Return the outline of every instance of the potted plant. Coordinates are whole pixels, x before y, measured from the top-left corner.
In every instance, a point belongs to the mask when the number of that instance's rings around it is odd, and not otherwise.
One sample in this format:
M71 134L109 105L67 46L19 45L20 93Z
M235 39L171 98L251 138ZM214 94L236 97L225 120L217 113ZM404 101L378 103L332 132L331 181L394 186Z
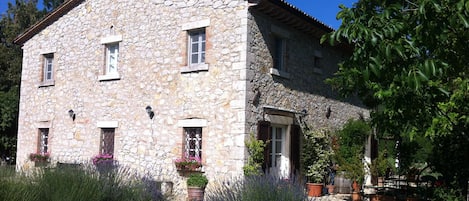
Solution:
M200 171L200 168L203 166L199 157L188 157L184 156L184 157L173 160L177 170L180 171L185 172L189 172Z
M374 159L373 160L370 165L370 171L373 177L377 178L377 182L375 179L375 183L379 186L382 187L384 182L384 178L386 177L387 172L394 170L395 168L393 164L393 159L388 157L387 158L387 153L388 152L384 151L383 152L379 152L378 157Z
M323 129L313 131L311 130L305 130L301 153L302 169L307 179L307 184L308 196L317 197L321 196L322 192L324 179L327 173L327 169L329 165L332 154L332 150L330 145L329 132Z
M343 171L346 178L351 179L353 183L352 188L353 189L352 196L352 200L360 200L360 187L363 182L365 173L364 160L365 143L369 136L371 131L371 129L367 122L363 120L355 120L351 119L346 123L342 129L337 132L338 138L338 144L335 151L336 152L335 157L339 167L338 170Z
M49 153L30 153L29 158L30 160L34 162L36 167L41 167L45 166L49 163L50 155Z
M208 179L207 178L204 174L200 173L192 173L194 174L190 174L187 180L188 198L189 201L203 201L204 196L205 188L208 183Z

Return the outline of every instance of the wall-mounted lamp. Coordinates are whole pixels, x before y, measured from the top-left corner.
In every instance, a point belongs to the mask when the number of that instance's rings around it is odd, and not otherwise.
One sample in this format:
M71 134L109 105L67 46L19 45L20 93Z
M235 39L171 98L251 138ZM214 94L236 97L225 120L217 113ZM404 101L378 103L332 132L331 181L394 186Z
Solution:
M68 113L70 117L70 119L71 117L74 122L76 116L75 112L71 109L68 111Z
M326 118L329 119L331 115L331 108L332 107L328 106L326 112Z
M153 113L152 108L151 106L148 106L145 108L147 113L148 114L150 119L153 119L154 115L154 111Z

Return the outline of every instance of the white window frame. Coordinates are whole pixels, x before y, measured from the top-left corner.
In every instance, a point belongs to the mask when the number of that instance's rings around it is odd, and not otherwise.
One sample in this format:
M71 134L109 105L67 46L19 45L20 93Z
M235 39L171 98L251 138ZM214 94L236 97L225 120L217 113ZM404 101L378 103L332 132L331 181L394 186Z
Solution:
M44 55L44 74L43 81L45 82L52 81L54 80L53 76L54 76L53 70L54 72L54 64L53 66L54 59L54 55L52 54L48 54Z
M116 80L120 79L119 68L120 52L121 50L120 43L122 40L122 36L120 35L113 35L111 36L105 37L101 39L101 44L103 44L105 49L104 64L103 75L98 76L98 80L101 81L112 80ZM112 48L115 48L115 52L111 53ZM113 56L115 59L114 61L110 61ZM113 64L115 68L111 68L111 64Z
M181 29L184 31L187 38L186 51L187 60L186 58L187 65L181 69L181 73L186 73L204 71L209 71L209 65L206 61L207 45L206 47L207 41L207 29L210 25L210 18L205 18L207 19L202 19L197 21L189 22L181 25ZM198 51L199 52L198 57L198 61L193 63L192 58L192 52L191 50L193 41L192 43L191 35L195 34L196 33L204 32L205 37L205 51L200 51L202 50L202 42L203 41L199 40ZM203 52L204 58L202 62L202 52Z
M119 53L119 43L109 43L111 44L106 44L106 67L105 74L108 75L114 74L118 74Z
M47 51L41 51L42 58L42 62L41 71L42 71L41 80L39 84L39 87L44 87L51 86L55 85L55 80L54 78L55 74L54 69L55 71L55 61L54 54L55 50L53 51L49 50Z
M289 155L286 150L289 150L289 141L288 126L276 124L272 124L270 127L271 131L270 130L271 138L271 152L269 154L272 170L274 170L279 177L287 177L289 172ZM280 129L280 137L279 139L275 136ZM279 150L277 150L277 142L280 142L280 146Z
M188 44L188 60L189 66L199 65L201 64L205 64L205 60L206 40L206 34L205 29L199 29L197 30L189 31L188 38L189 43ZM194 54L197 58L197 61L194 61L193 58ZM193 45L196 45L196 51L193 51ZM197 40L196 42L194 39L195 37Z

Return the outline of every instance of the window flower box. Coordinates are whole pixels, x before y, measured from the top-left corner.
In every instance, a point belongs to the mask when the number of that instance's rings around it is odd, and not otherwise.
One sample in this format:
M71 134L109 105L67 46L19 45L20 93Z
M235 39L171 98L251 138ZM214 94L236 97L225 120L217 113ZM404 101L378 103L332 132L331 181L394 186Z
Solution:
M179 158L174 161L177 171L181 172L183 174L194 172L200 172L202 167L202 165L201 161L199 157L181 157L183 158Z
M29 155L29 159L33 162L35 163L35 167L44 167L48 165L49 164L50 154L48 153L32 153Z

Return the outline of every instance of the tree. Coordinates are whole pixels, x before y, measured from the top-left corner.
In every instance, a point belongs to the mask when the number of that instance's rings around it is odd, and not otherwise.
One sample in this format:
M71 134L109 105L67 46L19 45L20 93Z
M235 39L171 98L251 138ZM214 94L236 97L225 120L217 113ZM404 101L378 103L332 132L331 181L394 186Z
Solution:
M62 4L65 0L43 0L43 2L44 8L46 12L49 12L53 10Z
M16 0L14 4L8 2L8 9L5 15L2 16L0 20L0 74L2 75L0 78L0 150L2 154L2 158L13 156L16 151L14 150L16 145L17 121L18 114L19 94L21 71L22 52L21 47L13 43L14 38L27 28L37 21L42 17L43 13L36 9L37 1L31 0Z
M373 124L383 135L387 135L399 140L421 138L433 145L433 150L429 154L427 162L441 172L447 180L456 182L455 188L461 188L465 194L469 173L469 128L469 61L468 57L469 47L469 0L407 0L399 1L385 0L379 1L361 0L348 9L342 5L337 17L343 21L339 29L323 37L321 42L328 41L332 43L345 42L353 46L353 54L339 66L339 71L328 82L343 95L358 95L368 107L372 108L371 117Z

